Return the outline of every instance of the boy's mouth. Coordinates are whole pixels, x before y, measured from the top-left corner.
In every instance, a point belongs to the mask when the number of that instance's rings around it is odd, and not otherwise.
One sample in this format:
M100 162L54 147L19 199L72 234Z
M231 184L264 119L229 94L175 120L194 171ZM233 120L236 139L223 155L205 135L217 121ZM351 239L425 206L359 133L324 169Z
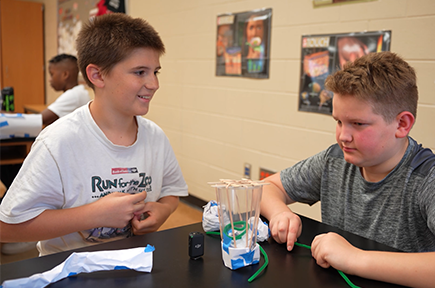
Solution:
M138 95L139 98L147 100L151 100L152 96L144 96Z

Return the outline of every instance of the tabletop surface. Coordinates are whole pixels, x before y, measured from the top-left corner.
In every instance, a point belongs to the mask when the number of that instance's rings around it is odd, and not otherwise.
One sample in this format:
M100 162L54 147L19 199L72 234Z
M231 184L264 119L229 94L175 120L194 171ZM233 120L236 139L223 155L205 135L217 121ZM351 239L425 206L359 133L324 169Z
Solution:
M277 243L272 239L259 243L268 255L269 265L251 284L247 280L259 269L264 262L264 257L260 258L260 263L235 270L231 270L223 265L220 242L220 237L215 235L205 235L204 256L197 260L192 260L188 255L188 238L190 232L204 232L200 223L181 227L83 248L6 264L0 265L0 274L1 284L4 280L26 277L47 271L61 263L73 252L112 250L145 246L149 244L155 247L153 258L153 269L149 274L130 270L104 271L89 273L83 273L73 277L66 278L50 285L50 287L93 287L219 287L339 287L349 287L334 268L324 269L317 265L309 249L296 246L291 253L286 250L286 245ZM368 250L397 251L392 248L301 216L303 231L297 242L310 245L315 235L326 232L333 231L342 235L350 242L357 247ZM347 276L356 285L362 287L402 287L395 285L361 278L354 276Z

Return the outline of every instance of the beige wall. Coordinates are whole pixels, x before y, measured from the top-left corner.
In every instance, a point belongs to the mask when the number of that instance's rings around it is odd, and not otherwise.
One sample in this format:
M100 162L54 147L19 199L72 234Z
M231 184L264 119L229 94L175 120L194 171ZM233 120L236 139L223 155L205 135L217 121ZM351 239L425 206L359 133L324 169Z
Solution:
M417 70L420 95L417 122L410 134L427 147L435 149L435 134L433 128L435 121L435 49L435 0L382 0L317 8L313 8L311 0L255 0L250 1L208 0L164 0L154 1L128 0L129 15L147 19L159 32L167 48L167 52L161 60L160 89L153 100L150 113L146 117L153 120L164 129L173 146L191 194L204 200L215 199L214 190L206 183L223 178L242 178L244 163L252 164L252 179L258 179L260 167L278 171L324 149L335 142L335 124L330 116L297 111L300 70L301 36L308 34L339 33L380 30L392 30L391 50L401 55ZM241 12L260 8L273 8L272 24L270 78L265 80L256 80L244 78L215 77L216 16L226 12ZM51 0L46 0L46 37L47 57L54 56L56 44L55 30L56 8ZM320 220L320 205L313 206L299 205L293 210Z

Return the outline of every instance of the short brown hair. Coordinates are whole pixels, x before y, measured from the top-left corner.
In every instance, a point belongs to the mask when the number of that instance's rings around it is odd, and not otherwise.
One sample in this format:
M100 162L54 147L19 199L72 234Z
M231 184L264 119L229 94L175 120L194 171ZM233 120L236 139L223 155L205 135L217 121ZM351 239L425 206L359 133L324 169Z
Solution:
M143 19L139 18L134 18L122 13L110 13L92 18L81 30L78 35L77 41L78 61L79 67L87 84L93 89L95 87L89 80L86 73L86 68L90 63L99 66L105 74L109 73L114 66L126 58L133 49L138 48L152 48L162 55L165 51L164 45L160 37L154 28Z
M416 75L415 71L409 64L396 54L391 52L379 52L365 55L357 59L353 62L349 62L344 65L343 70L338 71L326 78L325 85L326 89L338 94L346 96L353 96L364 101L368 101L372 105L374 113L382 116L387 123L391 123L398 114L404 111L409 111L416 117L418 97L418 91L416 83Z

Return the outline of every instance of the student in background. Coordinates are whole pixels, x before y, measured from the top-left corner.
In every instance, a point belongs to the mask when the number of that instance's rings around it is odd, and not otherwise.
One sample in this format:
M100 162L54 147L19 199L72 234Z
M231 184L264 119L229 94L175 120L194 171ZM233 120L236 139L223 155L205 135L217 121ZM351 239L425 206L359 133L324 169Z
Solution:
M78 84L78 74L77 57L65 54L61 54L52 58L49 62L50 84L55 91L64 91L55 101L39 114L26 115L7 112L1 114L2 121L5 121L9 124L0 126L0 138L4 139L16 137L25 137L24 135L28 135L27 137L36 137L42 128L52 123L61 117L65 116L80 107L88 103L91 99L89 94L84 85Z
M75 56L66 54L61 54L52 58L49 63L50 84L55 91L63 91L64 93L60 95L57 99L42 112L43 126L47 126L55 121L59 118L65 116L80 107L86 104L91 100L88 92L85 88L84 85L78 84L78 77L79 69L77 63L77 59Z
M332 117L336 120L336 138L337 144L266 179L271 185L264 186L260 213L270 220L271 234L278 243L286 243L288 251L293 249L295 243L302 230L301 219L286 206L295 202L311 204L321 200L322 208L322 222L404 251L397 253L359 250L336 233L319 234L312 242L312 255L320 266L326 268L331 266L348 274L413 287L433 287L435 276L433 269L435 261L435 156L430 149L424 148L408 135L415 121L418 96L415 71L402 59L392 52L380 52L366 55L345 65L343 69L328 77L325 83L327 89L334 92Z
M94 100L45 128L37 138L21 169L0 206L0 238L2 242L29 241L39 241L37 247L41 255L47 254L156 231L177 208L179 197L188 195L187 187L169 141L163 131L153 122L142 117L148 112L150 103L159 86L160 56L166 51L157 31L144 20L119 13L113 13L96 17L82 28L78 36L77 45L79 66L86 82L95 92Z

